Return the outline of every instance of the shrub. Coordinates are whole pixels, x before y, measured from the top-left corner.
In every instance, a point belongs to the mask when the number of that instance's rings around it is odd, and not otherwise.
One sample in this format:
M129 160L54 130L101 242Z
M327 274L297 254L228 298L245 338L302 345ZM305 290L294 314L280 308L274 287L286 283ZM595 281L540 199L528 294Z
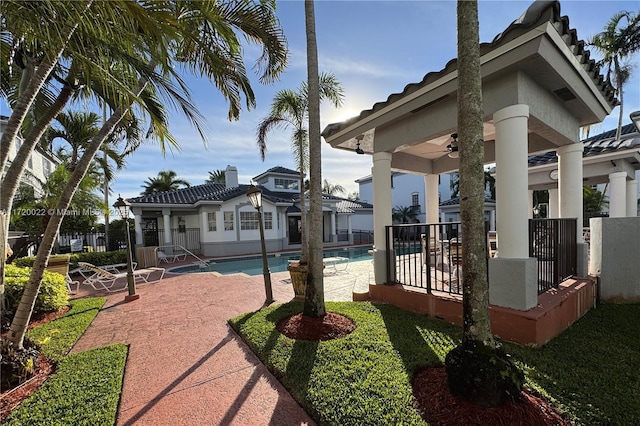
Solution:
M61 274L45 271L43 276L42 281L34 307L34 313L49 312L58 310L68 305L68 291L66 285L65 279ZM15 312L24 291L25 286L28 284L31 268L23 268L12 265L6 265L5 274L5 297L8 312Z
M98 252L76 253L70 255L70 269L78 268L78 262L87 262L98 266L115 264L126 263L126 251L120 251ZM24 257L15 260L13 264L20 267L32 267L35 259L35 257Z

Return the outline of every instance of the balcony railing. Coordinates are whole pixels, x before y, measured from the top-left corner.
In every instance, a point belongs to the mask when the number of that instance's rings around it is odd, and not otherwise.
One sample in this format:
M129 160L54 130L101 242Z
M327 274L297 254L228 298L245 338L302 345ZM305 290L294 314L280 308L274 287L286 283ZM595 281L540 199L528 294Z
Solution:
M529 223L529 256L537 258L538 276L538 294L543 293L552 288L557 288L559 284L577 273L577 219L531 219Z

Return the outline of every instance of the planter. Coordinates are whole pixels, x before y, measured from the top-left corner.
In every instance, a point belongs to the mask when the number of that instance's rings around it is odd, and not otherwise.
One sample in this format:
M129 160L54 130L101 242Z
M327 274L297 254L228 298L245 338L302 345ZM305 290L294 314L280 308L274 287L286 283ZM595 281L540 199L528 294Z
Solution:
M306 291L306 287L308 271L308 265L290 264L287 269L289 271L295 295L294 300L304 300Z

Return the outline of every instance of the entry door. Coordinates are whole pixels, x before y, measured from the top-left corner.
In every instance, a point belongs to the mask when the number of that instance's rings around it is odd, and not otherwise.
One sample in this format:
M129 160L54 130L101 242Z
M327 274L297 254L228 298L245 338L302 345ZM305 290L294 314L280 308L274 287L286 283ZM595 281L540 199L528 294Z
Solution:
M301 244L301 221L300 217L288 217L289 240L289 244Z
M159 240L158 231L157 218L149 218L147 219L143 218L141 223L141 227L143 236L143 243L145 247L154 246L159 246Z

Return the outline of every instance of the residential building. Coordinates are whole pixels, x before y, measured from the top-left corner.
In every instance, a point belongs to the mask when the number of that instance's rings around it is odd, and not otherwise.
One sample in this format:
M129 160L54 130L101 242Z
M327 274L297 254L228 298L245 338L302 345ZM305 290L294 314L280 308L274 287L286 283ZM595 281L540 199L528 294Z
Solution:
M194 253L209 256L233 256L259 252L260 242L258 215L245 195L251 185L238 183L238 168L228 165L225 172L226 184L209 183L129 199L135 219L136 246L165 246L169 251L178 245ZM253 181L262 191L264 231L267 252L301 249L301 211L299 202L301 179L297 171L278 166L270 169L254 177ZM339 197L323 194L323 242L332 245L345 245L354 243L353 223L366 223L366 216L371 216L373 206L367 203L348 200Z

